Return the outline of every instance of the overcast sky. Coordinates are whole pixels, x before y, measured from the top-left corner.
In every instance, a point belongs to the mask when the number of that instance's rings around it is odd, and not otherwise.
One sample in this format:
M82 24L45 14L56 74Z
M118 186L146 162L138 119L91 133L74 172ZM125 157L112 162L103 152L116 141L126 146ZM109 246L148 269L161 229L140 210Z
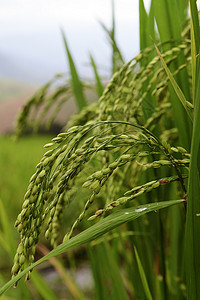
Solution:
M64 28L68 42L74 58L80 70L81 75L86 76L90 76L88 65L88 54L91 52L103 72L106 73L110 59L110 48L106 39L106 35L99 24L98 20L102 22L111 29L111 0L0 0L0 56L2 55L16 64L18 63L22 69L27 68L37 73L39 68L41 77L45 74L50 77L56 72L65 71L67 70L66 60L60 32L60 27ZM139 49L138 26L138 0L115 0L115 8L117 39L126 60L136 55ZM146 0L147 6L150 0Z
M109 65L111 52L104 32L98 22L98 19L111 29L111 0L0 0L0 59L5 56L5 61L8 59L17 66L17 64L23 69L27 69L45 80L52 77L55 72L67 71L67 66L62 39L60 32L60 26L64 29L71 51L82 76L91 76L88 56L91 51L102 72L106 74ZM126 60L130 59L138 53L139 49L139 0L115 0L116 30L116 37L123 54ZM151 0L146 0L145 4L147 9Z

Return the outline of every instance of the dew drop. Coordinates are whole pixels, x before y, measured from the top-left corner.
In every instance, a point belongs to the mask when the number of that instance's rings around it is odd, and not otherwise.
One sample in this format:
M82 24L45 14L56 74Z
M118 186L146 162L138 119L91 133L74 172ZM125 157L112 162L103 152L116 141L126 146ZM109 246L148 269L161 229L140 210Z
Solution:
M147 209L148 208L144 207L142 208L138 208L134 211L137 212L141 212Z

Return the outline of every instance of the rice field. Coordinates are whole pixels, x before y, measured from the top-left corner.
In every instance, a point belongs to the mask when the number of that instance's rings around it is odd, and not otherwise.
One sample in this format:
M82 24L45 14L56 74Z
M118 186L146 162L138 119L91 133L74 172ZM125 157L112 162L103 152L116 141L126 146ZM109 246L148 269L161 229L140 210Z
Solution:
M81 81L63 31L62 35L70 68L70 81L61 75L61 83L52 91L50 87L57 77L50 81L28 100L18 117L17 134L19 138L27 128L36 131L42 126L50 127L54 118L64 103L72 96L79 112L73 116L61 133L47 142L43 150L39 144L44 141L44 137L33 139L24 138L10 150L6 150L8 140L3 139L2 156L5 174L2 198L9 198L15 211L10 212L5 203L1 206L2 232L4 248L14 261L11 272L12 278L0 288L0 295L13 297L14 293L9 288L14 285L18 294L17 299L25 292L27 299L88 299L106 300L151 299L171 300L198 299L200 293L199 244L200 215L199 148L199 127L200 97L199 78L200 70L199 59L200 36L199 19L196 1L192 0L187 3L179 0L173 8L170 0L152 0L149 12L145 10L144 1L139 0L140 32L140 53L129 62L125 62L115 39L115 18L113 9L112 30L104 28L112 46L112 76L105 88L98 74L98 68L91 56L91 63L94 73L98 102L89 103L84 89L89 85ZM93 279L91 294L86 294L68 274L68 267L75 272L80 267L81 254L84 261L89 264ZM40 269L44 264L53 266L59 275L63 286L67 287L69 294L60 295L45 282ZM16 167L20 181L20 203L22 210L16 213L18 205L15 200L18 183L7 180L13 174L18 152L20 152L20 167ZM7 239L11 231L7 216L12 213L12 219L17 213L15 225L18 232L17 246L13 239ZM20 279L24 276L31 285L28 289ZM54 108L52 115L45 120L44 117L50 108ZM46 250L40 256L39 251L44 245ZM40 152L34 152L34 147L39 148ZM187 13L190 4L190 19ZM94 82L90 87L94 90Z

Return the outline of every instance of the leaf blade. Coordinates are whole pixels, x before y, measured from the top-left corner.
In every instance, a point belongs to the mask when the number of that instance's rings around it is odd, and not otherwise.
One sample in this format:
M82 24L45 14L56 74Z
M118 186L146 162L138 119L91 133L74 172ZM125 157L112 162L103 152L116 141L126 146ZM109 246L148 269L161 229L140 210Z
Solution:
M153 300L149 287L146 277L142 264L137 251L136 247L134 247L134 248L136 259L138 266L139 271L142 282L146 296L147 300Z
M91 63L94 73L96 81L96 89L99 97L101 97L103 93L103 91L104 89L102 84L101 81L100 77L97 70L97 67L94 60L93 56L90 53L90 59Z
M171 206L175 204L181 203L186 200L182 199L180 200L175 200L153 203L140 206L134 209L132 208L119 210L119 211L114 213L95 224L74 237L58 246L48 254L37 261L8 282L0 289L0 296L2 295L29 271L41 263L48 259L66 252L66 251L82 244L84 244L101 236L111 230L123 224L133 220L147 213L164 208Z
M83 87L77 71L70 51L68 46L64 31L61 28L61 32L63 39L66 51L70 69L71 77L72 81L72 85L76 102L76 103L79 110L80 112L87 104L83 91Z
M167 66L163 57L160 52L155 43L154 44L154 45L161 61L164 68L174 89L175 92L179 99L186 111L191 120L192 121L193 121L193 117L192 114L187 105L187 101L183 93L173 76L171 72Z

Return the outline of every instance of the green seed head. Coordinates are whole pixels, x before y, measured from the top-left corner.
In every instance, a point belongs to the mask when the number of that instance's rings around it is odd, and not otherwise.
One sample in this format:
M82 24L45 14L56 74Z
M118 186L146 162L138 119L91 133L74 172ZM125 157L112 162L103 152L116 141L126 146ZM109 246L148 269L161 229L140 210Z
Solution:
M93 176L93 177L97 179L101 179L103 174L103 172L102 171L98 171L94 173Z
M31 276L31 272L30 271L26 274L25 279L25 281L30 280Z
M167 160L159 160L159 163L162 165L171 165L171 162Z
M184 147L177 146L178 151L181 153L187 153L186 149L182 148Z
M17 251L17 253L21 254L23 252L24 248L22 243L21 242L18 246Z
M30 188L26 193L24 197L24 199L28 199L30 196L31 192Z
M89 181L84 182L82 186L82 187L86 188L84 187L87 187L91 185L91 181L87 180Z
M25 200L22 207L23 209L28 207L29 203L29 202L28 198L27 200Z
M34 181L37 176L37 173L34 173L30 179L30 182Z
M93 215L87 219L90 220L88 221L94 220L97 216L98 215Z
M11 273L15 275L16 274L17 274L20 268L20 267L19 263L16 262L13 266L11 272Z
M32 236L31 235L28 240L28 244L30 248L33 244L34 242L34 240Z
M128 198L129 197L123 197L119 198L116 202L120 203L121 204L126 203Z
M98 188L99 188L100 184L101 183L97 180L93 182L90 186L91 189L94 190Z
M42 170L39 174L38 176L39 178L43 178L45 175L45 170Z
M111 171L111 169L110 168L106 168L102 170L103 175L106 175L110 173Z
M21 232L23 230L23 226L22 223L20 223L17 228L18 232Z
M160 184L161 183L157 182L153 184L152 187L152 188L156 188L160 186Z
M51 232L50 231L48 228L45 233L45 238L48 240L50 237Z
M79 126L74 126L70 128L67 130L67 133L77 132L79 128Z
M36 201L37 197L34 196L36 195L31 195L31 197L29 199L29 203L32 204Z
M76 150L75 153L77 155L81 155L86 151L82 148L80 148Z
M118 166L118 162L114 162L109 165L109 169L114 169Z
M25 263L26 257L22 254L21 253L19 260L20 265L23 265Z
M36 185L35 184L32 190L32 195L34 195L38 193L38 186Z
M96 217L97 216L101 215L104 211L105 210L101 209L95 212Z
M58 137L64 138L68 136L68 133L65 132L63 133L58 134Z
M48 151L43 155L47 157L51 156L54 150L54 149Z
M159 168L161 165L157 162L153 162L152 165L153 168Z
M48 148L54 145L54 143L48 143L44 145L44 148Z

